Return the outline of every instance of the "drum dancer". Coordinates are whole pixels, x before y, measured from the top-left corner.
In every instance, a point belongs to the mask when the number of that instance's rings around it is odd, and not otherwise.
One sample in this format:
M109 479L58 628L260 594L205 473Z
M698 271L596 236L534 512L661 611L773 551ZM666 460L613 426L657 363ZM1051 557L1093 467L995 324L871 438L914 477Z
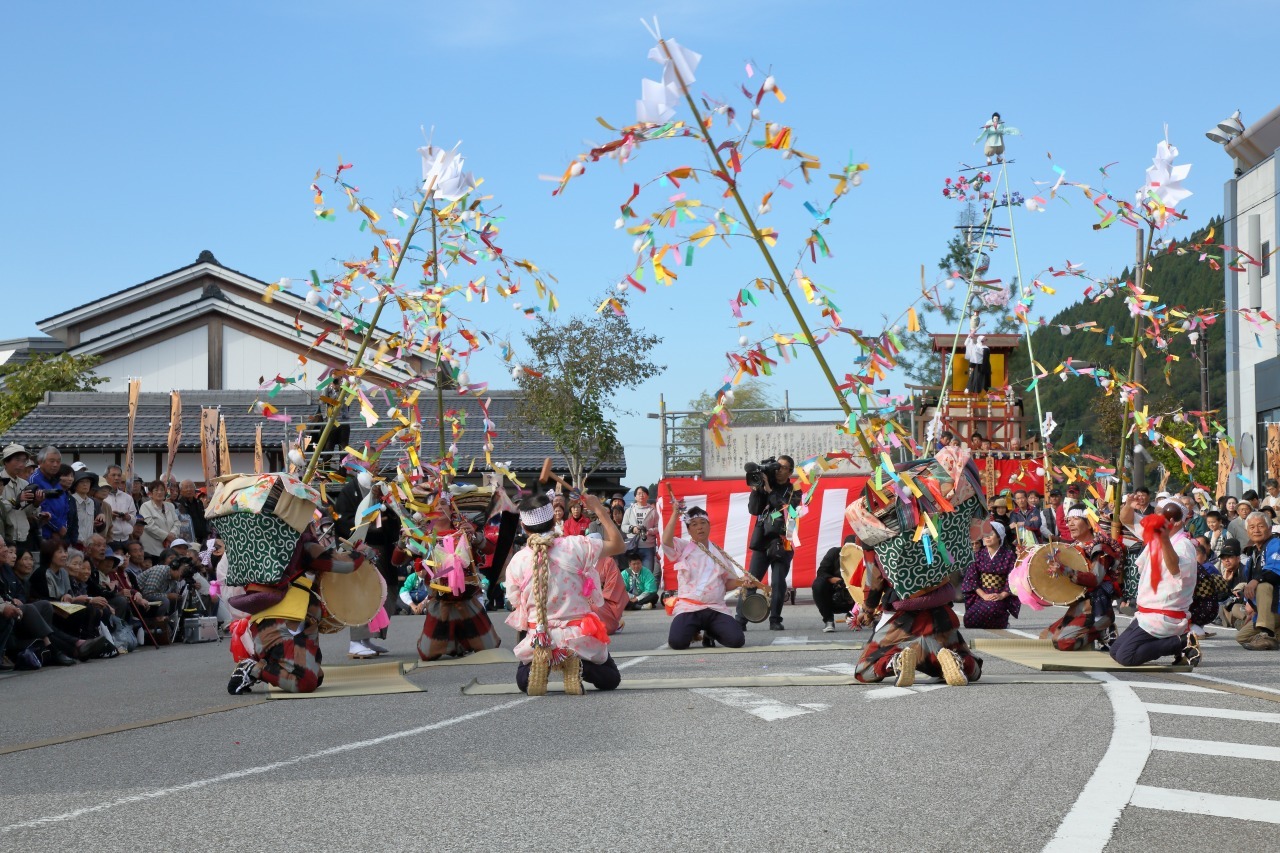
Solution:
M1141 524L1146 544L1138 560L1139 582L1137 593L1137 612L1134 620L1111 646L1110 652L1113 659L1125 666L1141 665L1172 654L1176 663L1200 664L1201 656L1198 640L1190 630L1188 611L1194 594L1197 578L1195 549L1191 539L1183 530L1184 510L1176 500L1164 500L1157 513L1144 518Z
M438 541L451 539L455 547L460 547L464 539L470 547L459 577L450 577L437 566L437 574L430 585L422 631L417 644L418 654L423 661L436 660L444 656L461 657L474 652L498 647L501 641L488 616L481 592L480 577L475 558L487 545L484 535L479 533L443 496L432 519L432 530Z
M318 637L323 608L313 588L321 575L327 571L353 573L364 560L363 556L339 552L323 543L314 523L303 532L296 545L285 577L291 578L283 598L273 605L251 615L246 645L251 655L236 667L228 683L228 692L235 695L251 692L254 684L260 680L287 692L312 693L323 683L322 660Z
M896 686L909 686L914 683L916 671L944 679L949 686L962 686L981 677L982 661L971 653L960 632L960 622L952 607L956 589L950 582L904 599L898 598L892 586L871 561L863 583L867 591L861 622L867 624L878 606L883 608L883 614L855 669L855 678L861 683L876 683L894 674Z
M552 502L545 494L534 493L521 501L519 508L521 523L528 536L527 545L510 559L507 570L507 597L514 608L506 623L526 635L513 651L520 662L516 674L517 686L531 695L545 695L548 671L554 667L563 670L566 694L582 695L582 680L592 684L599 690L613 690L622 678L609 652L606 628L592 609L602 606L604 598L596 566L602 557L612 557L623 552L623 538L595 495L584 496L583 500L601 522L603 539L576 536L557 538L550 535L554 522Z
M989 522L982 538L983 547L976 550L973 562L966 572L962 583L965 605L963 625L967 628L1007 629L1010 617L1018 618L1021 602L1009 588L1009 575L1015 567L1016 553L1006 542L1007 530L998 522Z
M670 627L668 643L671 649L682 650L688 648L697 634L701 633L704 646L711 647L717 642L727 647L739 648L745 645L745 634L724 601L727 592L744 586L765 589L764 584L742 571L724 550L709 541L711 525L705 510L695 506L684 515L689 539L674 537L676 520L684 508L680 502L662 530L663 554L676 563L678 590L672 612L674 617Z
M1081 504L1066 512L1066 524L1074 545L1088 562L1091 572L1079 572L1066 569L1071 580L1087 589L1087 595L1069 605L1064 616L1042 632L1041 639L1051 639L1059 651L1075 651L1092 649L1095 641L1106 651L1116 636L1113 598L1121 593L1125 550L1121 544L1096 529Z

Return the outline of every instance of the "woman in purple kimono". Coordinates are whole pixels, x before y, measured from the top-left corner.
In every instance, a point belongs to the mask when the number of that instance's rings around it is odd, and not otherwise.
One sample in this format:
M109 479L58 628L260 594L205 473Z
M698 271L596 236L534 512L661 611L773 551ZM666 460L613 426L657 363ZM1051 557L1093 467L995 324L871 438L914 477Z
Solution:
M1008 627L1010 616L1018 617L1021 603L1009 586L1009 575L1015 566L1016 552L1006 542L1006 529L1002 523L991 521L982 538L982 546L975 553L974 561L967 570L962 584L965 606L963 625L967 628L1004 629Z

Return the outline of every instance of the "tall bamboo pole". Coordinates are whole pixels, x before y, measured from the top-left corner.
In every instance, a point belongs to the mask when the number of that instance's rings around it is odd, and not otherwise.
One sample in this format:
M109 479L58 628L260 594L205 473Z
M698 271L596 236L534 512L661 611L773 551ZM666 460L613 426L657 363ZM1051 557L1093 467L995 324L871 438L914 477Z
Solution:
M658 41L672 65L672 69L698 126L702 137L721 172L727 180L729 189L752 236L760 250L770 271L782 292L784 298L798 323L842 410L847 417L852 414L852 408L839 386L788 286L788 280L782 275L733 179L729 177L729 172L685 82L678 66L665 40ZM855 418L854 433L871 465L874 452Z
M425 197L421 205L415 204L415 216L405 237L399 254L395 259L388 283L388 290L380 296L377 307L363 336L350 368L353 375L360 365L364 355L374 335L381 314L390 297L389 288L394 283L418 226L422 214L427 207L427 201ZM336 392L338 401L329 407L329 415L303 475L303 480L308 483L313 477L318 466L321 452L338 421L338 417L343 403L341 396L344 392L340 387Z

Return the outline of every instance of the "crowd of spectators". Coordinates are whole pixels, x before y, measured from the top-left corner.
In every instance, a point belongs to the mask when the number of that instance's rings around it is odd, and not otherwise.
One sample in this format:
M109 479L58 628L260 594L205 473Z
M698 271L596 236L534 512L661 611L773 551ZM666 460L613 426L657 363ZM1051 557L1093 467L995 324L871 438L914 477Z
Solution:
M214 569L222 555L222 545L211 533L204 517L208 496L191 481L145 484L140 478L126 484L121 466L109 465L101 476L79 462L66 465L57 447L47 446L34 453L13 443L3 449L0 512L0 671L60 666L127 653L144 643L165 644L177 637L183 619L220 613Z

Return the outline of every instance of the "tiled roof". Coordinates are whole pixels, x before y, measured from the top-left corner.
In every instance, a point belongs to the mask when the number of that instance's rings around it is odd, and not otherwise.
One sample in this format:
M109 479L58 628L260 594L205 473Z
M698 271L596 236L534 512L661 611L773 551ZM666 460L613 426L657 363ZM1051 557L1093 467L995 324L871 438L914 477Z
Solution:
M18 442L30 449L52 444L64 452L96 453L122 450L126 442L128 401L126 392L54 392L0 438L0 446ZM181 451L197 452L200 410L206 406L221 406L226 421L229 447L234 452L253 452L256 425L262 422L264 446L277 447L287 434L294 435L294 429L248 412L255 401L266 397L256 391L187 391L182 394L183 412ZM557 470L564 472L567 466L550 439L534 427L519 424L516 414L520 391L489 391L490 417L498 428L494 459L509 462L514 471L537 471L547 455L555 460ZM142 393L135 423L134 447L136 452L160 452L167 449L170 399L168 393ZM467 464L473 456L483 465L483 417L477 397L445 392L444 408L466 411L466 430L458 444L458 458ZM287 389L268 401L299 422L317 411L318 393ZM422 393L418 402L424 430L423 443L426 448L435 448L436 399L434 393ZM350 419L352 447L374 442L391 427L385 420L368 429L353 409ZM625 475L626 467L622 457L600 466L599 475ZM386 409L376 398L375 407Z

